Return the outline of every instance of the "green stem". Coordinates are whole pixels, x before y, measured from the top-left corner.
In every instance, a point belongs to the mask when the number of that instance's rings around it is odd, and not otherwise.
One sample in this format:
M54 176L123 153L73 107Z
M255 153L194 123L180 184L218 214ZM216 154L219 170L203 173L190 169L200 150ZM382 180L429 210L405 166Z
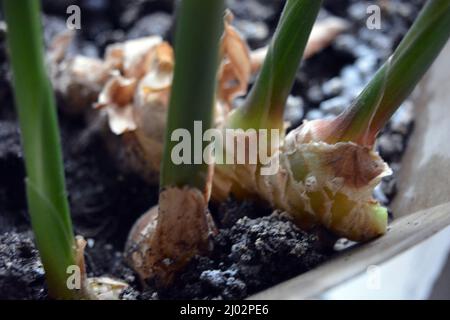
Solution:
M313 26L319 11L322 0L288 0L282 14L259 75L243 106L233 113L228 123L230 127L246 129L250 128L259 129L279 129L283 132L283 116L285 104L294 82L296 73Z
M31 0L25 0L17 1L7 0L2 2L8 29L8 42L13 73L15 98L21 130L27 176L26 183L28 204L36 242L46 274L47 282L50 294L56 298L68 299L78 297L78 292L68 289L66 283L68 276L66 272L68 267L75 264L73 231L66 194L60 143L53 92L47 76L44 61L44 55L39 1Z
M438 55L446 43L450 35L450 0L429 0L418 17L389 60L380 68L371 81L357 98L350 108L337 118L340 127L339 132L330 140L339 141L353 141L358 143L371 145L374 141L377 134L411 92Z
M219 62L219 45L223 27L224 1L220 0L209 1L201 0L182 0L180 6L177 25L175 44L175 61L176 61L165 136L165 144L160 182L161 188L172 186L192 186L204 190L208 176L208 165L202 160L204 143L202 143L202 136L197 136L212 127L217 71ZM190 163L175 164L171 156L173 148L180 142L171 140L172 133L177 129L182 129L189 134L191 142L184 140L191 152ZM194 127L194 121L200 121L203 129L196 134Z

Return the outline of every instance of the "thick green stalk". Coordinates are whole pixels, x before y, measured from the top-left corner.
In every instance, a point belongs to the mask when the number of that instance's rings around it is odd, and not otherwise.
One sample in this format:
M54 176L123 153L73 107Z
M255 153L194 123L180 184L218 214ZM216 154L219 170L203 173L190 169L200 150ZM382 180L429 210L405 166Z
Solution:
M177 273L184 268L195 255L209 253L211 246L211 236L216 230L208 209L209 192L211 184L209 162L203 160L203 131L211 128L213 115L217 72L219 61L220 38L223 31L224 0L184 0L180 2L175 43L175 67L165 135L165 142L161 174L158 210L150 210L138 221L131 233L130 238L133 243L127 251L130 258L130 263L144 281L152 281L155 285L166 287L173 282Z
M168 115L168 121L166 129L165 144L160 183L161 187L172 186L191 186L203 190L207 181L208 171L208 165L202 160L204 143L201 136L195 136L194 127L194 121L200 121L203 130L198 132L202 136L204 130L211 129L214 105L217 69L219 62L219 45L220 37L223 31L223 22L224 4L223 0L208 1L200 0L182 0L179 9L181 13L178 17L175 44L175 58L176 62ZM173 132L177 129L185 129L190 134L191 140L189 146L192 146L191 151L190 163L175 164L171 156L173 147L179 143L171 139Z
M3 4L5 16L8 28L8 42L14 79L15 98L21 130L27 176L26 183L28 204L36 242L46 274L47 282L50 293L54 298L68 299L77 297L77 292L68 289L66 283L68 275L66 271L68 266L75 265L74 240L68 204L66 194L59 134L57 123L55 103L52 89L45 70L39 1L31 0L4 0Z
M350 108L337 118L339 128L327 141L333 142L342 141L353 141L358 143L372 145L375 139L376 135L411 92L438 55L446 43L450 35L450 0L429 0L410 29L388 61L380 68L371 81L357 98Z
M243 106L232 114L228 123L230 127L246 129L250 128L259 129L279 129L283 132L283 114L286 101L295 80L295 76L310 34L321 5L322 0L288 0L284 9L259 75Z

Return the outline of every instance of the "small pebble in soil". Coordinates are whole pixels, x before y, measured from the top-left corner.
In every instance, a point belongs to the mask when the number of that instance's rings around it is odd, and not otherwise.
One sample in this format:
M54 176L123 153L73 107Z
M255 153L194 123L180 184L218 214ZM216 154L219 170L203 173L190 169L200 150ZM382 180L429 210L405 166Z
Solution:
M360 73L359 69L355 66L351 65L344 67L341 72L341 75L342 81L346 87L358 87L362 85L363 80Z
M267 20L271 18L275 15L275 9L272 3L268 3L264 4L262 1L250 0L227 0L226 2L227 6L233 13L237 18L254 21L262 21Z
M335 40L333 45L336 49L348 52L352 52L354 50L358 43L358 39L353 35L349 34L340 34Z
M339 77L335 77L325 82L322 86L322 90L325 95L330 97L338 95L342 90L343 85L341 80Z
M326 114L337 115L339 114L346 108L350 105L350 101L344 96L339 96L323 101L320 105L320 110L321 110Z
M371 54L372 55L367 55L363 57L358 58L356 61L356 66L359 70L363 76L368 77L372 76L376 69L377 65L377 59L375 55ZM366 79L364 80L368 80L370 79Z
M163 12L157 12L144 16L137 21L129 31L127 35L128 39L132 39L149 36L150 35L159 35L164 38L168 37L171 30L172 24L172 18L170 14Z
M301 97L297 96L294 96L290 95L287 100L284 113L284 120L289 122L293 124L295 123L299 123L302 119L304 115L304 103Z
M385 206L389 204L389 200L387 196L385 195L383 190L381 186L382 185L377 185L374 190L373 195L381 204Z
M307 93L307 97L309 100L310 101L314 103L319 103L324 100L324 95L319 85L313 85L308 89Z
M313 109L309 111L308 111L306 115L306 119L309 120L315 120L324 118L324 114L321 110L317 109Z
M381 135L377 140L377 148L381 156L385 161L389 161L396 160L400 158L404 149L404 139L402 135L395 133L387 133Z
M393 42L391 38L387 35L384 34L380 32L374 33L373 31L366 28L361 28L359 34L360 39L363 39L367 41L372 48L376 48L379 53L383 55L388 55L392 52L393 46Z
M264 46L269 36L269 30L267 26L264 22L258 21L251 21L247 20L235 19L233 23L241 34L243 38L247 40L251 48L255 49Z
M354 20L358 20L357 21L361 20L365 20L367 13L366 14L368 4L364 2L356 2L349 7L348 12L349 16Z

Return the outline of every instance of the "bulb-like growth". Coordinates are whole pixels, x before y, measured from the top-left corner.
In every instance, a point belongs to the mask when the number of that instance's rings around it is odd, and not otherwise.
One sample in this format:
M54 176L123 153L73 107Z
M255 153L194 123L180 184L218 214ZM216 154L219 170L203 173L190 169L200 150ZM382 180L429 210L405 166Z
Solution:
M387 210L372 198L373 190L383 177L391 173L388 166L372 148L378 132L412 90L444 46L450 35L450 2L443 0L430 0L425 7L390 59L383 65L360 95L350 107L335 119L310 121L289 133L280 149L274 152L268 165L279 168L275 175L267 176L261 174L261 165L218 166L214 181L213 196L222 199L230 193L240 196L256 195L276 208L284 210L293 216L298 225L304 228L320 225L324 226L336 234L357 241L363 241L371 239L386 232L387 220Z
M126 250L131 264L143 280L151 280L162 286L168 285L173 279L176 273L187 264L194 255L207 252L210 248L210 237L216 231L207 207L212 177L212 168L200 159L198 164L178 163L174 157L174 148L179 142L173 140L173 135L182 132L182 139L190 139L195 136L195 122L201 122L204 131L212 127L217 73L219 62L219 46L223 27L224 1L184 0L180 3L175 43L175 68L167 121L160 185L159 207L152 210L141 218L131 232ZM187 143L195 160L198 145L195 140ZM204 148L200 143L200 152Z

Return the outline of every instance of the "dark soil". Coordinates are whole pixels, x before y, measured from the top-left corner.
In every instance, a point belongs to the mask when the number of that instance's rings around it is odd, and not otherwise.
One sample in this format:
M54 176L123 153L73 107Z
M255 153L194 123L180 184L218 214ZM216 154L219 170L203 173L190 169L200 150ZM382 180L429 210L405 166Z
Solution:
M230 228L223 228L214 240L214 250L210 257L197 257L174 282L175 284L166 291L159 292L158 297L164 299L170 298L181 299L201 298L206 299L242 299L251 294L290 278L298 274L309 270L325 260L329 254L321 248L319 239L316 235L306 233L300 230L287 218L275 213L268 216L252 219L248 217L239 218ZM149 289L141 296L144 298L155 297L156 293ZM239 212L242 208L236 208ZM231 209L228 213L232 215Z
M45 286L45 275L44 270L39 258L38 252L35 248L32 239L31 231L21 233L15 232L6 232L0 235L0 299L43 299L47 297Z
M143 291L133 272L126 265L121 254L128 231L138 217L157 202L158 188L148 185L137 176L122 172L110 158L98 133L86 127L84 120L59 114L67 184L75 231L87 239L86 259L90 276L109 275L126 281L132 285L123 298L137 299L239 299L297 275L314 267L332 255L316 233L306 233L299 230L285 217L249 201L241 203L232 199L211 210L220 229L215 241L214 252L208 257L196 257L169 290L159 291L149 288ZM350 30L337 38L333 45L303 63L288 102L286 117L294 128L304 120L333 116L347 106L395 47L410 24L424 1L391 0L389 8L384 12L382 29L369 32L365 27L365 8L371 1L341 0L325 0L321 17L330 13L346 18L352 25ZM42 266L32 240L23 181L25 176L19 136L10 87L10 76L6 58L5 44L0 12L0 293L0 299L47 299ZM46 43L65 26L66 9L69 4L79 4L83 11L82 29L72 50L89 56L100 56L109 43L146 35L150 32L160 34L171 41L173 26L172 20L174 0L134 0L130 1L92 0L65 1L45 0L43 4ZM228 3L236 16L235 23L248 40L252 49L265 45L273 32L284 1L255 0L229 0ZM413 122L413 116L407 101L382 133L377 146L381 154L397 172L400 162ZM374 195L387 205L395 194L395 175L384 180Z

